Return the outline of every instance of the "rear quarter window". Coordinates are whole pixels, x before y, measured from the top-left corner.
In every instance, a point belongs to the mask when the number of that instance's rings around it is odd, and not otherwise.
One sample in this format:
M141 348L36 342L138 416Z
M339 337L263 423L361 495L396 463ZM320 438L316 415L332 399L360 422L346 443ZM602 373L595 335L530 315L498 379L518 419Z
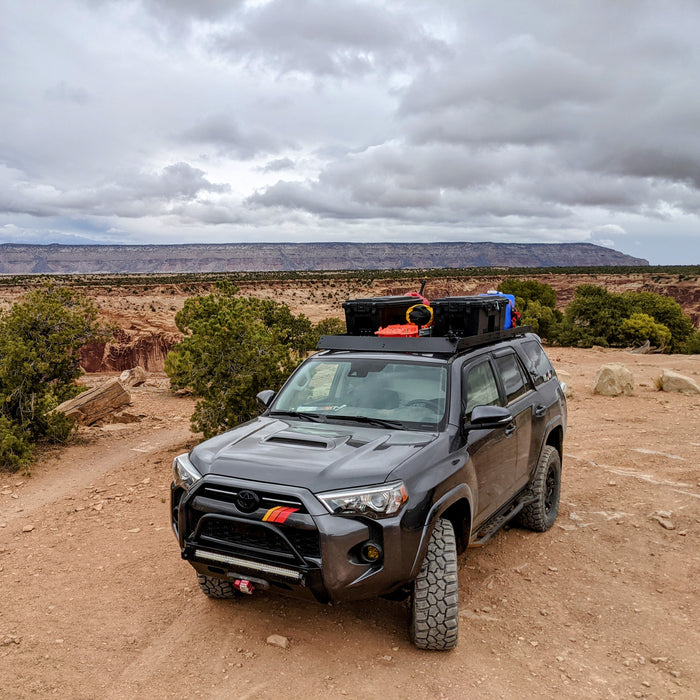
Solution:
M495 363L506 393L508 403L512 402L530 390L530 385L524 371L518 358L514 352L509 352L494 359Z
M527 368L536 384L542 383L550 379L554 376L554 369L549 359L540 344L535 340L531 340L520 343L520 348L522 352Z

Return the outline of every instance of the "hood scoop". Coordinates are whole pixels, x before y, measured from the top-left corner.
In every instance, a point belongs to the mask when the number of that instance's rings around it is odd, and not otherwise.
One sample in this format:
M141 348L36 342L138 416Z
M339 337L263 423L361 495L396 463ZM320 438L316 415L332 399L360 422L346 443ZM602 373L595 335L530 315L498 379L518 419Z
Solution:
M263 443L268 444L279 445L291 447L297 447L317 449L331 449L336 446L335 440L327 438L308 435L300 435L296 433L288 432L279 432L262 440Z

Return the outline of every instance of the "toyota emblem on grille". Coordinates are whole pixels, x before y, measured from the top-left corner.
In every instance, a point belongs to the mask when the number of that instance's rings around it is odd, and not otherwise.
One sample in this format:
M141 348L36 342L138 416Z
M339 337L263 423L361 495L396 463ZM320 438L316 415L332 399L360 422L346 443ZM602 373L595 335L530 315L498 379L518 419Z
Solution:
M249 490L241 490L236 497L236 504L240 510L247 513L251 513L258 508L260 501L260 497L255 493Z

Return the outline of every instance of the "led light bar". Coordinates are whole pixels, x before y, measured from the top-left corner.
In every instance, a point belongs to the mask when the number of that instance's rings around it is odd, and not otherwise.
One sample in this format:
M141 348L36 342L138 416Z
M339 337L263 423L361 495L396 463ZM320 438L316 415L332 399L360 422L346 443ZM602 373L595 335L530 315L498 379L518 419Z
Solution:
M250 561L227 555L196 549L194 553L196 559L200 559L242 567L261 572L279 576L297 581L301 580L303 576L300 572L282 567L255 562Z

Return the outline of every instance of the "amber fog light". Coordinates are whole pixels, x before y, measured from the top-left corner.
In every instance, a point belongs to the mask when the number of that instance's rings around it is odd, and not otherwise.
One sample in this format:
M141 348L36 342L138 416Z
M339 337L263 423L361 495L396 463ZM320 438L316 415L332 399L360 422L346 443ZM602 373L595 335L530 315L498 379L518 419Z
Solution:
M368 563L373 564L380 562L383 554L381 547L377 544L373 542L367 542L362 546L361 553L362 558Z

